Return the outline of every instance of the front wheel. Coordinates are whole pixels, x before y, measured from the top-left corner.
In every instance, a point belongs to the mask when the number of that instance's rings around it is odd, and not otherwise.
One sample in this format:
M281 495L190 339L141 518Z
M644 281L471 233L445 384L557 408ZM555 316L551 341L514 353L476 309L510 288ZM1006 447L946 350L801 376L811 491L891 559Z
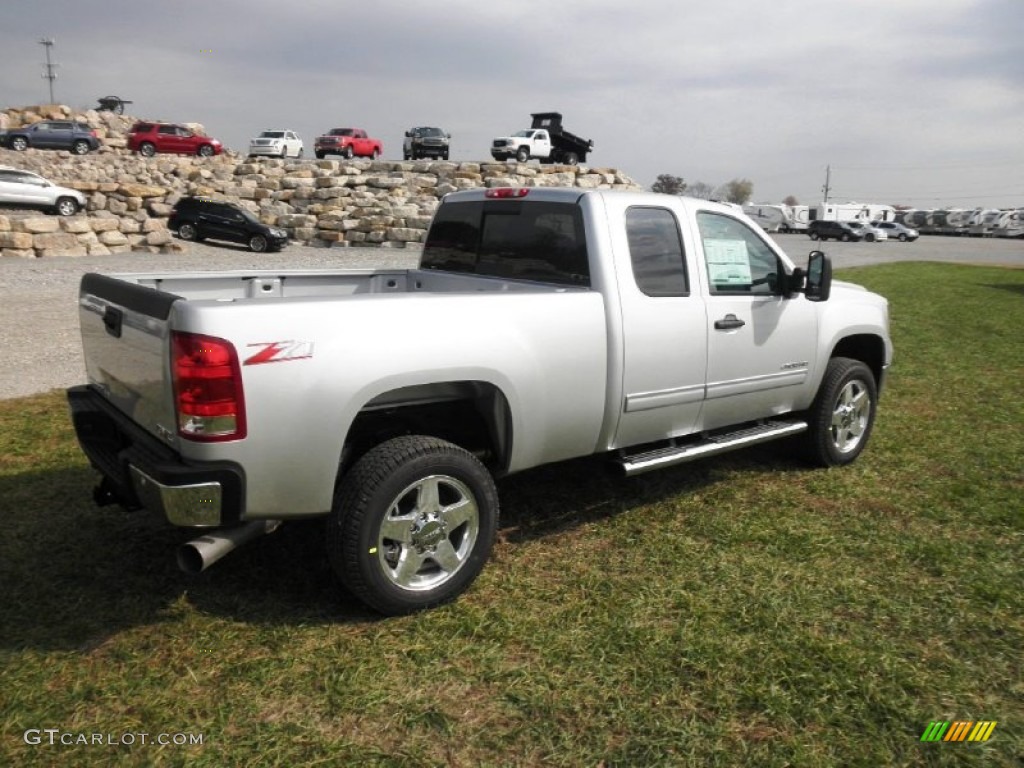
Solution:
M344 154L345 159L352 159L354 156L354 150L352 145L348 145L345 149Z
M900 233L898 236L899 241L902 242L906 242L908 238L908 237L906 233Z
M139 154L145 157L153 157L156 152L154 143L145 142L140 145L139 150Z
M809 431L803 436L806 457L813 463L825 466L845 465L854 461L864 448L872 430L877 405L877 385L872 371L861 361L836 356L830 360L818 392L809 412Z
M214 153L214 148L210 145L201 145L198 149L198 155L202 157L211 157Z
M350 470L339 485L328 521L327 539L331 563L343 584L358 598L384 615L401 615L425 609L453 600L471 585L487 561L497 529L499 508L496 488L489 472L472 454L446 441L426 436L403 436L385 442L368 451Z
M840 240L844 242L848 242L851 240L851 236L847 233L845 233L841 236Z
M77 155L86 155L89 151L89 146L87 142L83 140L76 140L72 147L72 152Z
M261 253L266 251L268 247L268 240L262 235L253 235L249 241L249 246L252 251L255 252Z
M55 209L58 214L62 216L73 216L78 210L78 204L74 199L67 197L61 197L56 204Z
M812 241L816 241L820 239L818 233L814 232L810 232L809 236Z
M530 153L527 147L520 147L516 154L516 160L521 163L527 163L530 157Z

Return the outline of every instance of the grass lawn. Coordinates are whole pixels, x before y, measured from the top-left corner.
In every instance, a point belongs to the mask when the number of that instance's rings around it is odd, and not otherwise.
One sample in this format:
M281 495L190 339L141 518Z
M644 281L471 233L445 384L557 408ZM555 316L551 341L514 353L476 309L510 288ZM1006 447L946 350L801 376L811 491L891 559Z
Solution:
M838 273L890 297L896 357L870 447L853 466L828 471L807 469L774 445L626 480L604 476L596 459L543 468L500 482L504 519L494 558L472 590L453 605L412 617L381 620L340 592L327 565L319 524L293 524L231 555L199 578L178 573L172 550L189 536L145 515L92 506L93 473L76 447L61 392L0 403L0 501L5 529L0 542L0 765L674 766L1018 766L1024 752L1024 270L904 263ZM920 743L932 720L998 720L989 742ZM158 734L184 734L203 743L155 745ZM62 738L136 743L60 745ZM38 734L41 744L25 744L26 729L60 729Z

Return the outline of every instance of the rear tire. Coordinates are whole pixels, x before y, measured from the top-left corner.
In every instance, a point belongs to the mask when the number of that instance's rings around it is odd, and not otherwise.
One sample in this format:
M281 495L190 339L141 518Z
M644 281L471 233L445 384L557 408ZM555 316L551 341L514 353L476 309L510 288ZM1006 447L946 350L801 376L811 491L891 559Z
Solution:
M20 136L16 136L10 140L10 145L12 150L19 151L25 151L28 147L28 142L26 138Z
M188 241L197 241L197 231L194 225L187 223L183 223L178 228L178 237L183 240Z
M450 602L467 589L481 571L491 551L498 523L499 499L490 473L474 456L456 445L429 436L403 436L385 442L368 451L346 474L339 485L327 525L328 556L340 580L356 597L384 615L402 615Z
M317 151L315 153L315 157L318 159L323 159L325 155L325 153Z
M572 166L578 165L579 161L578 155L573 152L568 152L565 157L565 164Z
M805 457L812 463L823 466L845 465L855 460L866 446L873 427L877 402L877 385L872 371L861 361L836 356L830 360L815 399L808 413L809 431L802 436Z
M820 238L819 234L815 232L810 232L809 236L812 241L818 241Z

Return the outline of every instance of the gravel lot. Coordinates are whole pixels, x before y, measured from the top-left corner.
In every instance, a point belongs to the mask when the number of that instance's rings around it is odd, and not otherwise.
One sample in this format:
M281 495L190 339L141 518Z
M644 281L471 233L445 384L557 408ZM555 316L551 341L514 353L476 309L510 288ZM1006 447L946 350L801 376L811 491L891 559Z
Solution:
M254 254L237 247L190 243L188 253L171 255L133 254L78 258L0 259L0 346L5 364L0 373L0 399L13 398L85 382L77 318L77 291L80 278L85 272L154 272L268 268L274 269L349 268L404 268L416 266L419 249L343 248L325 249L294 245L274 254ZM902 261L939 261L1024 267L1024 240L927 237L913 243L827 243L823 248L832 258L836 268ZM777 235L778 243L798 264L805 262L807 253L817 245L803 235Z

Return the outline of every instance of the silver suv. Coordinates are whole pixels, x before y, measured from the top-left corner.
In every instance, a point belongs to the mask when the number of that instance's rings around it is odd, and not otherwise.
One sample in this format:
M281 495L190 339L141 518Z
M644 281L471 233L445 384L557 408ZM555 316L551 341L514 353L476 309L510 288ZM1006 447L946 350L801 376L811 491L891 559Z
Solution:
M40 208L57 213L63 216L70 216L86 206L85 196L79 191L55 185L43 177L31 172L0 165L0 204Z

